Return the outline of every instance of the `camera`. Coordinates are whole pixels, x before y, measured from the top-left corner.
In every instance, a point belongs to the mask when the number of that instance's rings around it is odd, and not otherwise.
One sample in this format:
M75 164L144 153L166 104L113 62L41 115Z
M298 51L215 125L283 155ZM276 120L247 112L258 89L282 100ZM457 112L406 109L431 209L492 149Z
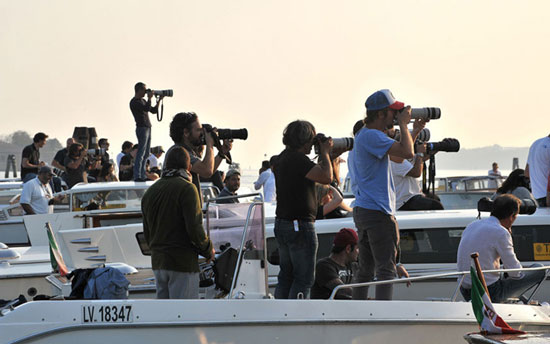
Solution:
M165 90L155 90L147 89L146 92L152 92L154 96L172 97L173 95L173 90L169 89Z
M96 149L88 149L87 153L91 156L102 156L106 154L106 149L104 148L100 148Z
M332 151L340 151L345 152L353 149L354 142L354 138L348 137L342 138L333 138L333 144ZM320 144L328 140L328 137L321 133L320 133L315 136L314 141L314 145L315 153L318 154L320 153Z
M519 209L519 214L526 214L530 215L536 212L537 207L537 203L530 199L520 199L521 203ZM478 202L477 208L479 212L492 212L494 204L494 201L493 201L487 197L482 197Z
M439 108L433 107L426 107L422 108L412 108L411 111L411 118L414 119L430 119L428 120L439 119L441 116L441 111Z
M430 142L426 143L426 152L429 154L436 151L451 152L458 152L460 149L460 144L458 140L453 138L446 138L439 142Z
M430 140L430 132L428 128L423 128L418 135L416 139L416 142L417 144L421 142L426 142ZM395 141L400 141L400 131L399 129L395 129L395 133L394 138ZM412 136L412 130L408 130L411 134Z
M214 139L222 140L227 139L237 139L246 140L248 137L248 132L246 128L240 129L217 129L217 135L214 135ZM214 134L213 130L214 128L209 124L203 124L204 131ZM204 145L206 144L205 136L201 136L201 144Z

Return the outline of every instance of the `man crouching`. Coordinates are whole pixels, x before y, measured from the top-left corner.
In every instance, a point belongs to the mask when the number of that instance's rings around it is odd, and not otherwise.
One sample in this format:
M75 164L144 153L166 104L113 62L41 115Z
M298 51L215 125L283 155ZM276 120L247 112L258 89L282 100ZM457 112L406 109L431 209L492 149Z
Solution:
M165 168L160 179L148 188L142 199L143 226L145 238L151 250L152 268L156 279L157 299L197 299L199 295L199 275L198 254L204 256L208 262L213 261L215 252L211 241L206 235L202 225L202 217L201 204L198 191L192 183L189 171L190 161L189 155L183 147L173 147L168 154L165 163Z

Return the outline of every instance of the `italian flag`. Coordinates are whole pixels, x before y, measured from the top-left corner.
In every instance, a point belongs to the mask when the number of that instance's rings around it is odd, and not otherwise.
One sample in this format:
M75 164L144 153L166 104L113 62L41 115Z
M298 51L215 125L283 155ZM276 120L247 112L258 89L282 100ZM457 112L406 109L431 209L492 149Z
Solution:
M471 296L471 301L473 310L481 331L482 333L495 334L523 334L525 332L511 328L496 312L482 284L477 275L475 270L472 266L470 271L472 283Z
M68 270L65 264L62 256L51 228L50 224L46 222L46 228L49 242L50 250L50 258L53 270L56 271L57 269L62 277L68 274Z

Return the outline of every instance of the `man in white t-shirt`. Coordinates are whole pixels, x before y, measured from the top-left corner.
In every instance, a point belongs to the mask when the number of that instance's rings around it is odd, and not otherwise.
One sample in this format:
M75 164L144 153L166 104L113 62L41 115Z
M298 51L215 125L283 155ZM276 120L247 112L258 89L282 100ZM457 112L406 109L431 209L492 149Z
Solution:
M23 188L20 200L21 205L27 215L53 213L53 205L55 200L53 196L53 192L49 183L54 175L54 174L50 166L44 166L40 168L37 177L23 184Z
M546 198L549 174L550 174L550 134L549 136L538 139L530 146L525 172L525 176L530 178L531 187L533 196L536 198L540 207L547 207Z
M412 161L407 160L390 156L390 164L394 181L396 193L396 209L401 210L440 210L444 209L442 204L438 200L431 198L425 196L422 192L418 178L422 175L423 165L424 160L422 153L417 153ZM424 145L417 145L417 152Z
M254 182L254 186L255 190L259 190L263 185L264 201L267 202L273 202L276 200L276 196L275 177L272 170L274 166L277 156L272 156L269 162L270 166L271 167L260 173L258 180Z
M165 151L164 151L162 146L156 146L151 148L151 153L148 158L149 169L153 172L158 172L160 175L161 167L158 161Z
M498 163L494 162L493 161L492 168L492 169L488 171L489 180L488 187L490 188L494 188L494 189L498 188L500 183L499 182L502 176L501 173L498 168L499 168Z

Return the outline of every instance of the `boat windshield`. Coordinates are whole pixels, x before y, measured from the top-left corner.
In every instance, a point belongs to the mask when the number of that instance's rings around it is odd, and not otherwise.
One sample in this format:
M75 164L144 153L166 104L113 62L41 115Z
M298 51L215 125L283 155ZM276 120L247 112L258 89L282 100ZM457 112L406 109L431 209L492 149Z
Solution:
M102 209L110 209L131 208L140 209L141 199L146 189L124 189L122 190L102 190L74 193L72 196L72 211L80 211Z
M264 243L264 227L262 203L239 203L235 204L210 204L208 208L207 217L207 230L217 252L221 246L228 247L227 245L238 250L244 245L244 259L263 259Z

